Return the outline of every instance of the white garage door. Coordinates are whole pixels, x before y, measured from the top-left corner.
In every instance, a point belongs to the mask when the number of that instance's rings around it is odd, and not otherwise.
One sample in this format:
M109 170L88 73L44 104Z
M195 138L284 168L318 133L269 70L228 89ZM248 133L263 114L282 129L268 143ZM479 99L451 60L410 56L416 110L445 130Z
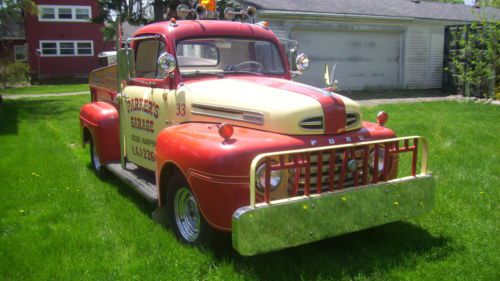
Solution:
M297 81L316 86L324 87L323 73L325 64L333 65L337 61L336 78L339 83L339 88L356 90L386 88L400 88L399 80L400 58L400 32L347 31L331 31L304 29L296 29L292 31L291 37L299 42L300 50L309 56L311 63L311 68L301 76L296 78Z

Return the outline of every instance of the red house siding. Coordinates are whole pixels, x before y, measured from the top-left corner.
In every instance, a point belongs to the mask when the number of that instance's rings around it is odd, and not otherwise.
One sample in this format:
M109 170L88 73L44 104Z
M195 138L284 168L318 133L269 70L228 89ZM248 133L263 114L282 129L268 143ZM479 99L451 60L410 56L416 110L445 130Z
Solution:
M49 21L39 21L38 16L27 16L25 23L26 35L28 47L28 58L31 74L34 79L64 78L75 77L87 77L90 71L99 67L97 55L103 51L112 49L113 44L104 42L101 29L104 25L87 22L71 22ZM38 55L37 50L41 48L40 41L60 41L63 40L86 41L93 41L93 56L76 56L72 55L62 56L50 56ZM97 0L34 0L37 5L78 6L91 6L91 18L99 14Z

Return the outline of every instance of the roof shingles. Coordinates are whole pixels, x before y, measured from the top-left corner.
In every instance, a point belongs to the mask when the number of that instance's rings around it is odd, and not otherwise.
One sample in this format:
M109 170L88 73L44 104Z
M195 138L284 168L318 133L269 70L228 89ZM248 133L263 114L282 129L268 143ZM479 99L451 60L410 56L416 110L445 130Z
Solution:
M23 18L21 16L9 14L4 12L0 10L0 40L17 39L25 39L25 34Z
M351 0L347 1L343 0L309 0L305 1L301 0L242 0L247 4L255 6L259 9L264 10L270 10L300 12L327 13L335 14L358 15L374 16L397 17L454 21L477 21L480 15L485 16L491 20L500 20L500 9L488 7L476 8L460 4L454 4L435 2L421 1L418 3L408 0Z

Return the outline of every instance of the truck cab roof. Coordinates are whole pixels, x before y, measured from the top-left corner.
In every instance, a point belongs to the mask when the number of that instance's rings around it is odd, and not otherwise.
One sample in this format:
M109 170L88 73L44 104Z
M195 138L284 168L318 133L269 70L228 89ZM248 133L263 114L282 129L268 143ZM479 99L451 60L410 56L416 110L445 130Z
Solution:
M250 38L257 38L278 43L280 42L274 33L266 27L256 24L237 22L210 20L181 20L177 21L169 21L161 22L145 26L139 29L132 37L136 37L154 34L163 34L166 38L175 39L172 41L179 41L184 39L193 38L201 36L232 36Z

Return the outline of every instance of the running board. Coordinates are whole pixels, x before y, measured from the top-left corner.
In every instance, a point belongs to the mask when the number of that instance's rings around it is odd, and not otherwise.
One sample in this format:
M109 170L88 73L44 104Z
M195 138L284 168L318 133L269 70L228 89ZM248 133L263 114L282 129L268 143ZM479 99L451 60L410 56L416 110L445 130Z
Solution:
M127 163L125 169L122 168L120 163L113 162L106 165L107 169L126 183L142 196L149 201L153 202L157 201L158 197L154 173L146 170L131 163Z

